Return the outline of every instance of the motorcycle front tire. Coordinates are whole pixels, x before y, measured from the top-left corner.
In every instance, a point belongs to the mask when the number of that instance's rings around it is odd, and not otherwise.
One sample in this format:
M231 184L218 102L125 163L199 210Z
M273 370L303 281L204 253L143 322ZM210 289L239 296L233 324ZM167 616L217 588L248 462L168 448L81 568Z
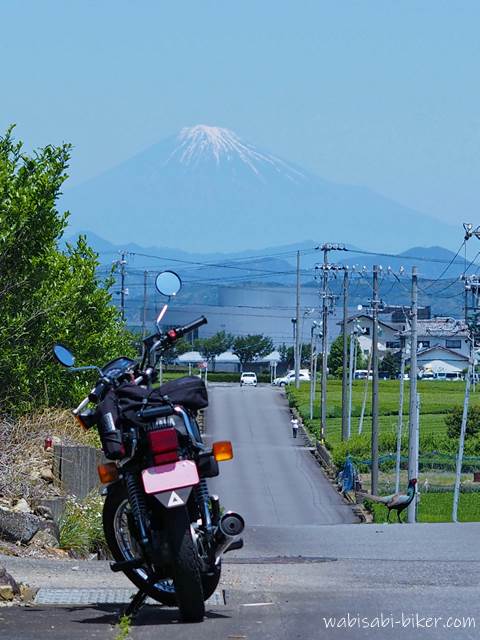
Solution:
M132 560L138 554L129 546L121 543L121 533L118 528L118 523L121 515L128 503L125 487L120 483L110 486L105 500L103 512L103 523L105 539L115 561ZM164 605L173 607L177 605L177 599L174 585L164 581L159 581L156 585L149 584L145 571L140 569L132 569L123 571L131 582L151 597ZM203 597L206 601L216 591L221 575L221 562L218 562L211 574L201 574Z

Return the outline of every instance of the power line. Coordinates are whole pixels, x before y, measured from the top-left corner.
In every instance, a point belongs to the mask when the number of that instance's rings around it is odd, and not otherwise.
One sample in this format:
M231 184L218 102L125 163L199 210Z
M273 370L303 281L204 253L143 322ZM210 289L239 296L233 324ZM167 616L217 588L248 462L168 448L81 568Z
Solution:
M466 240L464 239L458 250L454 256L438 277L425 288L428 289L432 287L436 282L438 282L449 269L452 265L460 253L460 252L465 245L466 248Z

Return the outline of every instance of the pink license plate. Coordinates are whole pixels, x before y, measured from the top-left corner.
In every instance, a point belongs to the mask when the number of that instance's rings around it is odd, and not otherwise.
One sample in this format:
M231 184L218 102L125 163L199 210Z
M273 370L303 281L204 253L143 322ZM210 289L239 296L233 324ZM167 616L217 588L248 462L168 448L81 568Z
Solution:
M142 472L142 476L144 488L147 494L154 494L195 485L199 483L199 478L196 464L192 461L186 460L176 462L149 468Z

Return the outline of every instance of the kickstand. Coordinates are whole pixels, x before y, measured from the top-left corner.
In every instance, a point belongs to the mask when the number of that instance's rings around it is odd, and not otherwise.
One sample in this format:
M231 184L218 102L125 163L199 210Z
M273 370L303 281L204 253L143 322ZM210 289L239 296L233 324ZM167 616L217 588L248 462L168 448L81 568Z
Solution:
M143 590L139 590L125 609L121 615L126 616L132 619L135 618L138 613L144 604L148 596Z

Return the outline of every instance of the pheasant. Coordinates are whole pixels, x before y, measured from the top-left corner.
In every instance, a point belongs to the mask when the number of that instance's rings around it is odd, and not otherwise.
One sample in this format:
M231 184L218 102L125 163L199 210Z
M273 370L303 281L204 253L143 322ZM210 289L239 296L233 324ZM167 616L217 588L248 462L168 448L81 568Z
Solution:
M371 500L371 501L383 504L388 508L387 522L389 522L390 512L394 508L397 512L398 523L402 523L400 515L403 510L407 508L414 498L415 494L415 486L418 480L414 478L409 481L406 494L398 493L382 497L369 494L362 494L362 498Z

